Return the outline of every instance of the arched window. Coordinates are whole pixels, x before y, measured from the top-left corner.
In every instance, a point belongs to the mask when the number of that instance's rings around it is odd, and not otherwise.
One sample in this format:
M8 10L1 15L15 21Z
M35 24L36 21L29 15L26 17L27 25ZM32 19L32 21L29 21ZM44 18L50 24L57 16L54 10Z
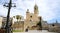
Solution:
M31 16L30 16L31 18L33 17Z
M36 6L35 9L36 11Z

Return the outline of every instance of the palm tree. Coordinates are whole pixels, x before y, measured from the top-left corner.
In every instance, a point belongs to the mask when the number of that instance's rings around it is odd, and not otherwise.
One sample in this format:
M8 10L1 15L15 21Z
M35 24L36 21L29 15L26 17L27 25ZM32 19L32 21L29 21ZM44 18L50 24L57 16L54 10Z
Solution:
M19 21L17 20L21 17L18 15L16 15L17 22Z
M20 18L21 21L21 17L23 16L18 17Z

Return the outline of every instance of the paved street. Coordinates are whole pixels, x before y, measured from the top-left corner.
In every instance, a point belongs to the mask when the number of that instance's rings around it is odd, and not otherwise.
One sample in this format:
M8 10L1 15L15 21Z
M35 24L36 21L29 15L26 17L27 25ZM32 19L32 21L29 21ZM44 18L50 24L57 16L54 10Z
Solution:
M15 33L57 33L55 32L49 32L46 30L39 31L35 30L30 30L27 32L12 32Z

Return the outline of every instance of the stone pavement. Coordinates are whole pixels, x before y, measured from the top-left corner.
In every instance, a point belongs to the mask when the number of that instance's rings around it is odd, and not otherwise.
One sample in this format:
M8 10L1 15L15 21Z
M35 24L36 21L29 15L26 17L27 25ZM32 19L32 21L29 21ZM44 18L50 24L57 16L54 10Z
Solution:
M12 32L15 33L58 33L56 32L49 32L46 30L39 31L37 30L30 30L27 32Z

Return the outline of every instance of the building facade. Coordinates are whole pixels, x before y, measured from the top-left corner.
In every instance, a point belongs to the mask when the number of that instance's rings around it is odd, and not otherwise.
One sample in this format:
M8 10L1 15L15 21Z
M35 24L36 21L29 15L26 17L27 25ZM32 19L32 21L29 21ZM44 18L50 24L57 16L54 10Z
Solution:
M56 32L60 33L60 22L59 24L57 20L56 23L52 23L48 24L49 26L47 27L49 27L48 31L52 32Z
M13 16L13 22L12 20L13 24L13 29L16 30L24 30L24 31L28 28L30 30L35 30L39 27L37 27L37 24L40 20L39 21L39 17L41 17L41 23L43 28L45 26L46 28L47 24L47 21L44 21L41 16L38 16L39 13L37 12L39 12L38 7L35 3L34 9L34 13L31 13L30 14L29 9L27 9L26 14L26 19L24 19L24 17L20 15Z
M17 16L13 16L13 21L12 21L13 23L12 28L13 26L13 30L18 30L23 31L24 29L24 17L20 15L15 15Z
M38 7L35 3L34 9L34 13L30 13L29 10L30 9L27 9L25 22L24 23L24 30L28 29L27 28L32 29L34 29L32 28L37 29L37 26L36 26L39 21L39 17L43 18L42 17L37 15L39 14L38 11L39 13ZM42 21L41 25L42 23L42 26L44 26L46 25L47 27L47 22L42 19L41 23ZM34 28L34 27L35 27L36 28Z
M3 18L1 16L0 18L0 29L2 26L2 22Z
M7 17L3 17L2 15L2 28L5 28L7 19ZM9 25L12 24L12 18L9 18Z

